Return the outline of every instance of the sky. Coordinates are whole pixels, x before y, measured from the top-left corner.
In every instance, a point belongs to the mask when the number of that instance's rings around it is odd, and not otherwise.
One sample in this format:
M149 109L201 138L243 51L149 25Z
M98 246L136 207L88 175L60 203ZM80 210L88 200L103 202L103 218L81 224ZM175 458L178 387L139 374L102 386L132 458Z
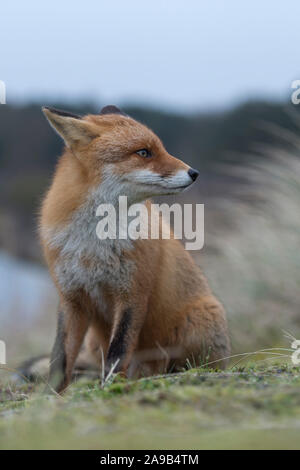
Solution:
M185 112L200 110L223 109L241 101L258 98L275 99L288 99L291 93L291 82L300 78L299 48L300 30L299 26L300 4L299 0L286 0L282 2L274 0L150 0L53 0L49 1L27 0L23 2L14 0L2 0L0 8L0 79L6 83L7 102L26 102L32 100L51 102L59 100L76 101L86 100L103 104L140 104Z

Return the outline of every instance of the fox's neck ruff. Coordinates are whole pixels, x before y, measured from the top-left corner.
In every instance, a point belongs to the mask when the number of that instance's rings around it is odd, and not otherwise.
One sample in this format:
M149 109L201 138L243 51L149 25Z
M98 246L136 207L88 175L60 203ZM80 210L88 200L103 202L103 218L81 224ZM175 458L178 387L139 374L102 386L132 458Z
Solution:
M90 294L97 292L100 284L109 285L118 289L125 290L129 288L134 266L126 254L134 248L135 241L130 239L110 239L100 240L95 231L100 218L95 215L100 204L119 201L108 195L106 184L102 184L97 188L90 191L86 196L84 201L72 215L69 221L65 225L43 228L41 235L47 245L51 248L59 251L59 256L55 266L55 275L62 291L67 292L82 288Z

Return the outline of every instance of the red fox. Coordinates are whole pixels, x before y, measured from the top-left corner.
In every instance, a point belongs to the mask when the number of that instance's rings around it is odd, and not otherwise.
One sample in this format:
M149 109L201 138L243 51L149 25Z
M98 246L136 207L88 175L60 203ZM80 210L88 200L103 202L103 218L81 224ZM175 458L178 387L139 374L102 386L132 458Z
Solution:
M100 203L116 204L120 195L126 195L130 204L141 202L150 211L150 196L178 193L192 184L199 173L168 153L160 140L150 129L123 113L116 106L105 106L99 115L78 116L46 106L43 111L52 126L65 141L65 150L58 163L52 184L42 204L40 223L40 236L46 261L58 292L60 301L57 324L57 334L51 357L49 383L57 392L62 392L70 383L73 368L83 343L99 365L99 372L104 359L106 374L112 368L128 377L153 375L184 368L188 361L196 365L208 361L220 361L218 365L224 367L230 350L225 313L221 305L212 294L205 278L179 240L175 239L127 239L99 240L96 233L96 209Z

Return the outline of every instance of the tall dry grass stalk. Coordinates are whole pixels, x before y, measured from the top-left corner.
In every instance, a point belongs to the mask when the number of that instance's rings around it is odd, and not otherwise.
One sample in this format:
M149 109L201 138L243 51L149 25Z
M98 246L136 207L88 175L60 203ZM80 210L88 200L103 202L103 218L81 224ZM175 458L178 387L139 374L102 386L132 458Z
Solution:
M245 169L231 168L230 172L248 183L239 185L235 197L225 197L218 200L215 216L215 228L206 233L206 247L198 259L206 271L217 294L224 301L230 321L230 328L235 353L254 349L288 344L281 330L287 330L300 339L300 140L294 136L294 150L263 148L263 158ZM218 225L218 214L229 221L232 230L224 229Z

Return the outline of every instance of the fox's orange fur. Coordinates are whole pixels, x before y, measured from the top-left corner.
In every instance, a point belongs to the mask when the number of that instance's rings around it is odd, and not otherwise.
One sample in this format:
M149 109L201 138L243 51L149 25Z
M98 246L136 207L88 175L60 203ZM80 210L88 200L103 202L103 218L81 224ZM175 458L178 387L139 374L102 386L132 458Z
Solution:
M188 172L191 167L167 153L158 137L146 127L120 112L116 107L107 107L99 114L80 118L45 107L44 112L51 124L65 140L66 148L57 166L52 184L43 202L40 225L40 234L46 260L60 297L57 336L51 359L50 384L58 391L64 390L70 380L73 367L84 340L87 347L101 367L102 353L108 370L118 361L116 369L129 376L151 375L184 367L188 359L197 365L203 361L217 361L229 355L229 344L225 314L221 305L212 294L205 278L178 240L99 240L96 235L96 207L102 202L117 203L118 195L127 195L129 203L144 202L150 214L149 196L177 193L192 183L196 175L192 178ZM224 366L225 360L217 365Z

